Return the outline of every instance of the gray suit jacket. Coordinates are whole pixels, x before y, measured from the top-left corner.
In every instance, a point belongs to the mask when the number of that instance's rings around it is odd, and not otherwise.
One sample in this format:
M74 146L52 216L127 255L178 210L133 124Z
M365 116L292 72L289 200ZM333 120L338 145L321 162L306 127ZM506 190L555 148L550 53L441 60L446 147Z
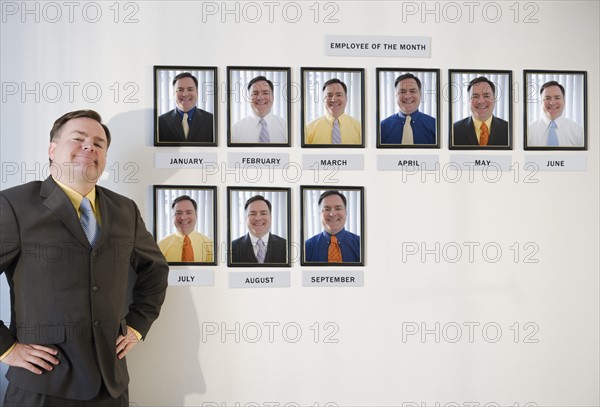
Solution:
M101 228L96 249L91 247L84 233L73 205L62 189L50 177L42 182L36 181L0 192L0 272L6 273L11 299L11 322L9 328L0 320L0 354L4 353L16 341L26 344L40 344L57 349L60 362L52 371L37 375L23 368L10 367L6 376L11 383L25 390L70 399L90 399L97 396L102 380L111 395L117 398L127 387L129 378L125 359L119 360L116 356L116 340L119 334L125 334L127 324L145 336L158 315L165 296L167 284L168 265L142 220L138 209L133 201L104 188L96 186L97 198L101 215ZM127 305L128 272L131 267L137 274L132 303Z

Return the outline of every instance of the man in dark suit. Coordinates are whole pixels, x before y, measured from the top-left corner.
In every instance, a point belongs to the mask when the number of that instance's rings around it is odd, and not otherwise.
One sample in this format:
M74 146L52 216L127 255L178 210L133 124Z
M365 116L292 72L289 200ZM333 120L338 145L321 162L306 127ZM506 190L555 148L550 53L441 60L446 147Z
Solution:
M198 96L198 79L187 71L176 76L173 81L174 93L176 108L160 116L159 121L158 142L203 142L212 143L214 140L214 123L213 114L196 107Z
M168 265L142 220L136 204L128 198L95 185L106 165L106 152L110 143L110 132L96 112L89 110L69 112L56 120L50 134L49 152L51 175L44 181L35 181L0 192L0 271L6 274L11 296L11 318L9 328L0 320L0 359L10 366L6 376L9 382L4 402L6 406L84 405L91 406L128 406L128 375L125 356L141 338L145 338L163 303L167 286ZM132 303L128 304L128 272L131 268L138 274L133 288Z
M287 263L287 243L286 239L270 233L271 223L271 213L272 207L270 202L261 195L256 195L248 199L245 204L246 220L249 232L245 235L232 241L231 258L231 263Z
M472 115L453 124L452 146L509 146L509 139L508 122L493 115L496 100L494 83L484 77L477 77L470 82L467 89L470 97L470 107Z

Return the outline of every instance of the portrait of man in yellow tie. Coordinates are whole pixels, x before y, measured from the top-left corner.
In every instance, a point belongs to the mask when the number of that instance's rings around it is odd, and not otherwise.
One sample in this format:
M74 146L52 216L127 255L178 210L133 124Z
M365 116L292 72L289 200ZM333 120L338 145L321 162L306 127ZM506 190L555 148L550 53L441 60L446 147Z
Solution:
M216 145L215 135L216 133L214 116L216 93L214 82L216 75L211 69L205 70L196 69L191 72L178 69L162 69L165 67L155 67L156 105L155 111L156 119L155 145ZM199 80L197 75L201 76L202 81ZM213 97L207 93L212 93Z
M439 100L439 70L415 70L410 72L395 70L388 68L377 68L377 75L379 136L377 146L379 148L410 148L439 147L438 132Z
M363 222L362 202L363 188L346 188L338 190L321 190L308 187L302 187L303 205L303 235L304 243L302 261L302 265L312 265L316 263L325 263L331 265L362 265L364 261L362 248Z
M512 144L512 134L509 122L511 114L511 107L510 103L512 91L510 84L510 74L497 74L493 81L485 75L471 74L459 74L451 71L450 101L457 102L452 105L451 122L453 122L450 137L450 148L475 149L510 149ZM468 116L460 120L454 120L455 117L461 117L468 112ZM465 89L467 93L457 91Z
M155 197L159 207L163 209L168 206L168 213L155 216L155 229L161 231L157 233L158 246L169 263L207 263L214 264L215 257L214 232L214 219L206 219L213 216L210 208L214 206L214 197L212 189L203 190L179 191L180 192L189 192L189 194L182 194L169 201L175 191L160 187L155 187ZM200 206L197 201L189 195L195 195L201 202Z

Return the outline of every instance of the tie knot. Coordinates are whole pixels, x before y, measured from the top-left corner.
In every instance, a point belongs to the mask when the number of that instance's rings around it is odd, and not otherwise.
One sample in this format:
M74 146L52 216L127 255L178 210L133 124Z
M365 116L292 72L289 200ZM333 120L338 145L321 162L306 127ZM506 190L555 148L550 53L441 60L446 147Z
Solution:
M405 118L406 118L406 122L410 123L411 120L411 116L410 115L406 115Z
M550 128L557 128L557 125L555 121L553 119L550 123Z
M337 244L338 240L336 236L337 235L331 235L331 243L333 244Z
M191 242L190 237L189 239L189 235L185 235L184 238L184 243L186 243L186 244Z
M257 241L257 246L261 247L265 247L263 246L265 245L262 239L260 237Z
M267 125L266 120L265 122L264 118L260 118L259 122L263 127Z
M80 210L83 211L87 212L92 211L92 208L90 200L86 197L83 197L83 198L80 205Z
M183 119L185 120L189 119L187 118L189 117L187 112L184 112L183 115Z

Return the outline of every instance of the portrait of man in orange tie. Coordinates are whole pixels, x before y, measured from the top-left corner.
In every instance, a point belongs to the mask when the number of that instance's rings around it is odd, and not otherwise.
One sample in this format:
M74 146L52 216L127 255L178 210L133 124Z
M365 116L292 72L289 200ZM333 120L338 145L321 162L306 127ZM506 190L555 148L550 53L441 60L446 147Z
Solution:
M188 195L180 195L173 200L171 204L171 221L176 231L158 241L158 245L161 251L169 263L214 263L214 240L197 230L198 218L198 204L195 199Z
M319 193L317 201L318 209L312 208L319 213L318 217L322 231L305 240L303 263L326 263L334 265L339 264L362 264L362 244L361 240L362 230L362 216L361 205L354 201L350 208L346 190L342 192L338 190L326 190ZM350 192L358 197L357 201L362 201L362 189ZM313 213L304 213L305 219L304 222L305 226L312 221L305 218L313 215ZM304 190L302 196L315 195L315 191ZM358 233L350 231L347 224L350 219L352 229Z
M469 81L466 88L470 113L468 117L454 122L452 126L451 139L451 148L510 148L509 127L508 121L499 117L494 114L499 97L496 84L491 80L484 76L477 76ZM508 91L505 87L504 91Z

